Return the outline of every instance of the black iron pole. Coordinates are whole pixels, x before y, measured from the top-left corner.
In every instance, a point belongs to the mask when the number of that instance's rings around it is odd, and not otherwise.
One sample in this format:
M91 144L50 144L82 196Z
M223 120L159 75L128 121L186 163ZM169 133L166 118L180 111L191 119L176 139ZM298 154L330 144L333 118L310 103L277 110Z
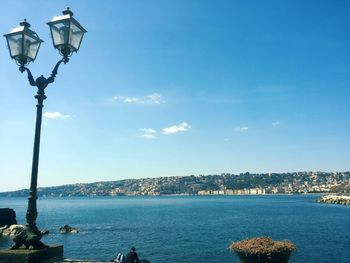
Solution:
M54 82L59 66L62 62L67 63L68 59L64 58L55 65L50 77L46 78L42 75L35 80L34 79L29 69L21 64L20 71L22 72L27 71L28 75L28 79L31 86L36 86L38 90L35 96L37 100L36 121L34 142L32 166L31 181L28 199L28 205L26 215L26 221L27 223L22 232L14 237L13 240L15 244L11 249L16 249L24 245L28 248L31 247L35 249L40 249L46 247L40 240L42 238L42 234L36 225L36 220L38 215L37 210L37 189L38 169L39 161L40 139L41 132L42 114L43 102L46 98L45 93L45 89L49 84Z
M37 189L38 167L39 161L40 139L41 132L42 114L43 102L46 98L44 88L38 86L38 91L35 97L37 100L37 104L35 133L33 153L32 170L31 175L31 179L30 190L28 198L28 206L26 216L27 225L33 228L36 228L37 208Z

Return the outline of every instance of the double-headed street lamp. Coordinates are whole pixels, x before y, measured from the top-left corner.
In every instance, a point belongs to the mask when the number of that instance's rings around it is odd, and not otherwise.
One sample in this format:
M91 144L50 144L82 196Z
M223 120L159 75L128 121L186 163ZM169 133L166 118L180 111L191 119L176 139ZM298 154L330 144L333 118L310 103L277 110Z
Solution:
M54 17L51 21L47 23L50 27L51 35L54 47L58 50L62 57L55 66L50 76L46 78L42 75L35 80L27 66L31 62L35 60L42 41L35 32L30 29L30 24L25 20L19 24L21 25L15 28L5 35L7 42L11 58L15 60L21 72L27 71L29 82L31 86L36 86L38 90L35 96L38 102L37 106L34 146L30 190L28 198L28 206L26 216L26 225L24 229L14 240L15 244L12 248L18 248L24 244L28 249L31 246L38 249L44 246L40 240L42 236L36 225L37 211L37 207L36 203L37 197L37 182L41 127L43 102L46 98L44 90L49 84L54 82L59 67L62 62L66 64L73 53L78 51L85 32L87 32L73 16L73 12L67 8L61 16Z

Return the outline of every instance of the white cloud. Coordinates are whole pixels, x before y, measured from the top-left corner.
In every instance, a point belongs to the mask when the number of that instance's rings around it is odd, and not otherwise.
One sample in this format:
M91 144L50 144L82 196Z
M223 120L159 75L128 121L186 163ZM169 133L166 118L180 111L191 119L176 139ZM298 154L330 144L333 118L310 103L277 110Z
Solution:
M153 93L143 97L138 97L120 96L113 96L111 101L115 102L119 102L133 104L142 104L155 105L164 103L164 101L161 95L157 93Z
M274 121L276 122L272 122L272 126L276 126L280 125L280 121Z
M192 127L185 122L182 122L181 124L175 125L162 129L162 133L167 135L172 134L174 134L180 132L184 132L190 129Z
M156 133L156 130L149 128L141 128L140 131L147 133L152 133L150 134Z
M148 139L156 139L157 137L155 135L151 134L142 134L141 137Z
M71 119L71 116L69 115L65 115L59 112L46 112L42 115L46 118L51 119Z
M149 128L141 128L140 130L141 134L140 136L147 139L155 139L157 138L155 134L156 134L156 130Z
M243 127L239 127L235 128L235 131L238 132L244 132L248 131L249 128L245 126Z
M124 102L127 103L139 103L140 101L140 99L136 97L126 97L125 99L124 97Z

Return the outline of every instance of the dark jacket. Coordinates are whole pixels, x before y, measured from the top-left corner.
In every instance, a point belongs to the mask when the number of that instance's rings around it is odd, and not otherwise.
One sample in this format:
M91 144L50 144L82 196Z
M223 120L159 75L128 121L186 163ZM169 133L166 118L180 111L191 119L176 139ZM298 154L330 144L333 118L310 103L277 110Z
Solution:
M138 256L136 252L132 251L130 251L126 256L126 258L124 262L125 263L140 263L139 257Z

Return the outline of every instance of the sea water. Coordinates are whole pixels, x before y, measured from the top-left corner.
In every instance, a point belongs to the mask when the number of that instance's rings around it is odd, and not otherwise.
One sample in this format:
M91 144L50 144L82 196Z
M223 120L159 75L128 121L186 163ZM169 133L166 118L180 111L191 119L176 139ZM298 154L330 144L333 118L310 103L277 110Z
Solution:
M152 263L178 262L185 263L201 262L216 263L239 263L238 257L227 249L233 241L260 236L270 236L276 240L289 240L296 244L298 248L289 262L312 263L350 263L350 206L315 203L316 195L274 196L185 196L153 197L106 197L42 198L38 199L38 215L37 224L40 229L47 229L51 232L41 240L47 244L64 244L64 258L110 260L120 252L126 253L131 246L135 246L140 257L147 259ZM25 223L25 216L27 201L23 198L0 198L0 207L14 208L19 223ZM76 234L61 234L58 229L65 224L79 228L80 232ZM0 240L0 248L9 247L12 242L3 236Z

